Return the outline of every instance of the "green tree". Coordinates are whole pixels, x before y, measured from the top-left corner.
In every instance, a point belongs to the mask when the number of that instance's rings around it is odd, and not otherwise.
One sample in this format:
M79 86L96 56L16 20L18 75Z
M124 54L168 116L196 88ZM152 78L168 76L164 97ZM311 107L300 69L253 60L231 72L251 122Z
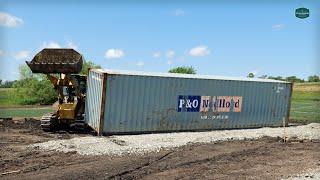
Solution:
M181 66L183 67L172 68L174 69L169 70L169 73L175 73L190 74L196 74L196 70L191 66L190 67L186 66Z
M95 62L89 61L84 61L82 66L82 70L81 70L80 74L84 75L88 75L88 69L90 68L101 69L101 66L94 63Z
M51 104L56 101L56 96L57 96L52 84L51 83L44 74L33 74L32 72L27 65L21 65L20 64L19 69L20 80L17 81L13 83L15 97L20 104Z
M309 82L320 82L320 80L319 76L315 75L311 76L309 76L308 79Z
M30 69L27 65L20 65L19 68L19 73L20 79L24 79L31 78L33 75L32 71Z
M56 93L51 83L48 79L44 78L40 79L33 77L32 78L28 78L22 79L14 83L15 92L15 96L20 104L51 104L56 101Z
M12 88L13 85L16 80L12 81L9 81L5 80L7 81L2 81L0 85L0 88Z
M302 79L300 79L295 76L288 76L290 77L286 77L285 80L291 82L304 82L304 80Z

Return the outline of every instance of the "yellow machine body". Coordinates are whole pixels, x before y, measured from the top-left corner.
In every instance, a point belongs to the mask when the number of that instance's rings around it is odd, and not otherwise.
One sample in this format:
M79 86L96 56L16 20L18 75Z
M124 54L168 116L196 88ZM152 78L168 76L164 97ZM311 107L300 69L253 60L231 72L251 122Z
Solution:
M83 93L81 93L81 89L80 86L74 78L76 76L72 76L68 74L64 74L59 78L49 74L47 74L48 79L50 80L57 92L59 101L58 109L56 113L58 120L66 123L70 123L74 121L77 117L77 114L82 113L84 113L84 98L85 98ZM74 89L73 95L70 95L72 94L66 92L68 88L70 88ZM82 76L83 79L86 76ZM76 77L80 77L79 75Z
M73 102L75 103L64 103L59 105L57 114L59 118L59 119L68 120L73 120L71 121L75 120L77 109L77 102Z

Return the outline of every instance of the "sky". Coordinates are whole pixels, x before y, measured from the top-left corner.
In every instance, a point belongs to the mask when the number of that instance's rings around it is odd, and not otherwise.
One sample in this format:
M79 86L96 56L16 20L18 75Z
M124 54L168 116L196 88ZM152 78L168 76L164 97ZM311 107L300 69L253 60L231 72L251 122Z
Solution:
M275 76L290 76L294 75L301 78L306 78L311 75L320 74L320 1L240 1L136 1L136 3L129 1L57 1L45 2L36 0L32 1L2 0L0 4L0 80L13 80L19 78L19 66L24 64L43 48L74 48L83 55L85 59L100 65L104 68L156 72L166 72L172 68L180 66L193 66L199 74L226 76L237 76L244 77L251 72L257 77L264 75ZM295 9L302 7L310 9L310 17L305 19L295 18Z

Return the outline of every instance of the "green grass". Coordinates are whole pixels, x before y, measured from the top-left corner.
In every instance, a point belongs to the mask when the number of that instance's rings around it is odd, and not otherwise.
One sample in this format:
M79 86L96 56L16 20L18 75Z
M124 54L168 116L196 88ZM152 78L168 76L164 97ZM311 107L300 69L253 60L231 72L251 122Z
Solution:
M40 117L44 114L52 111L50 107L46 107L44 108L40 106L38 107L33 107L20 105L17 98L15 97L13 88L0 88L0 118L17 117L27 117L25 118L32 117Z
M310 104L312 101L317 102L315 101L320 101L320 92L316 92L300 91L293 91L292 98L292 100L297 101L309 102Z
M320 93L319 89L320 83L298 83L300 84L295 84L294 86L291 103L290 118L291 121L296 122L320 122Z
M50 112L52 112L52 109L50 108L17 108L13 109L9 108L7 109L0 109L0 118L17 117L21 117L25 118L32 117L40 117L44 114Z
M12 88L0 88L0 107L9 107L19 105L18 100L15 96L14 93L14 89Z

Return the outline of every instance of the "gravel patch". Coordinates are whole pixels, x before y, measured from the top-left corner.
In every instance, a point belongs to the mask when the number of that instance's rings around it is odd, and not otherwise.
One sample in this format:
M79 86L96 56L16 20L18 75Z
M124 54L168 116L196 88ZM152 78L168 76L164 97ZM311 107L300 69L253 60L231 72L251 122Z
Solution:
M320 168L318 169L313 169L301 174L292 176L293 177L289 177L288 180L311 180L309 179L316 180L320 180Z
M320 123L312 123L307 125L286 127L284 131L284 127L274 128L244 129L240 130L220 130L205 132L185 132L175 133L153 134L131 135L127 135L104 137L91 136L89 137L80 137L64 140L55 140L31 145L28 147L43 150L52 150L64 152L76 152L82 155L104 155L102 154L119 156L127 154L142 154L150 152L157 152L163 149L168 149L186 145L190 143L208 143L220 141L253 139L258 139L265 136L274 137L282 137L302 139L320 139Z

